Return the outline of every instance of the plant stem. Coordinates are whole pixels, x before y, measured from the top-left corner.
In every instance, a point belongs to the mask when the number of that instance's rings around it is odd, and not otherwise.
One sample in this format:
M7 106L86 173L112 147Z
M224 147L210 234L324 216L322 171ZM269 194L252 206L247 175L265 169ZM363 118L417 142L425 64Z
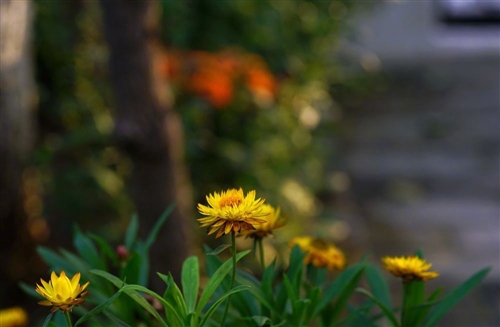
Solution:
M230 286L229 290L231 290L234 286L236 271L236 253L235 234L233 230L231 233L231 248L233 263L232 270L232 274ZM226 305L223 316L221 322L221 327L224 327L225 322L229 308L231 300L231 295L229 295L227 300Z
M65 314L66 321L67 325L67 327L72 327L71 318L70 319L70 314L67 310L64 314Z
M259 239L256 239L258 243L259 251L260 260L262 272L266 271L265 270L265 259L264 252L263 239L261 238L257 238Z

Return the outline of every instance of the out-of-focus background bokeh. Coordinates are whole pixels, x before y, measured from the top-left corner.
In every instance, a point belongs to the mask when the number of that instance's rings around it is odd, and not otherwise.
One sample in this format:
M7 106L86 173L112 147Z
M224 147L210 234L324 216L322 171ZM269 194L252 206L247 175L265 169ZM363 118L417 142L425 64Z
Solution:
M254 189L272 205L279 206L290 222L268 246L268 253L278 253L293 235L310 234L329 238L346 251L352 263L367 253L374 262L384 255L409 255L419 248L440 273L440 283L451 289L480 268L494 266L486 281L447 317L442 326L500 326L500 7L495 1L380 2L338 1L85 1L5 1L0 4L1 150L1 308L21 305L27 309L34 324L45 312L17 288L18 281L33 283L48 274L35 249L38 245L70 248L73 225L97 233L118 246L131 215L138 212L143 236L166 206L176 200L177 208L159 238L153 258L154 269L178 271L185 254L196 253L205 241L213 244L196 225L196 206L208 193L234 187Z

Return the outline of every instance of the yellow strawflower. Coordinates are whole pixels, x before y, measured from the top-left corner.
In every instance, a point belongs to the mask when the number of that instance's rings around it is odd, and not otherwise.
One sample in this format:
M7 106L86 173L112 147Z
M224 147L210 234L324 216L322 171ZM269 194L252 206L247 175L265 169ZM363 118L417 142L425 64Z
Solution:
M22 327L26 326L28 322L28 318L27 314L25 310L19 307L12 307L12 308L0 310L0 327Z
M224 192L211 194L206 197L209 207L198 203L198 209L201 214L207 216L198 219L202 227L208 227L207 232L209 236L217 231L216 238L228 233L232 232L236 233L242 230L254 230L255 226L267 222L262 217L267 214L262 207L265 200L260 198L256 199L256 193L253 189L245 197L242 188L239 189L229 189Z
M41 279L42 286L38 285L38 283L35 291L47 299L37 303L44 306L53 306L50 312L54 312L58 310L65 312L71 312L73 307L77 306L85 301L84 296L89 292L85 290L89 284L89 282L85 283L82 287L79 283L80 279L80 273L75 274L71 280L67 277L65 272L61 271L60 276L57 276L55 272L52 272L51 279L48 283Z
M260 217L267 221L259 225L255 226L255 229L249 230L241 230L241 236L245 236L245 238L251 237L249 238L261 239L267 236L274 236L273 231L284 226L286 219L280 215L281 211L279 207L275 209L275 208L267 204L263 204L262 209L265 214L265 216Z
M432 271L427 271L431 268L432 264L426 262L425 260L415 256L388 257L386 256L381 259L385 269L387 270L395 276L400 277L405 281L414 281L412 280L426 281L438 277L438 272Z
M304 237L295 237L290 243L290 247L297 245L307 254L304 260L305 264L311 264L316 267L320 268L325 267L330 271L343 269L346 264L346 258L342 251L332 244L320 238L314 238L306 236Z

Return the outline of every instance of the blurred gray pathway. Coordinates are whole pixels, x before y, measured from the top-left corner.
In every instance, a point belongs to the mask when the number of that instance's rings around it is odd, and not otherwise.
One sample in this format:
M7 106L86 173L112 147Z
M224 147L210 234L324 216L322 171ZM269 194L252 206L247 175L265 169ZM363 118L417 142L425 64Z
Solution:
M360 207L361 220L365 223L370 245L376 255L401 255L411 253L417 248L422 248L426 256L442 274L439 284L446 283L448 287L456 285L481 268L493 265L493 269L483 286L459 307L443 326L458 327L500 326L500 58L500 26L448 26L440 23L434 15L432 2L385 3L357 18L360 33L356 44L350 44L346 49L360 58L371 58L387 77L388 85L386 92L373 95L345 110L345 167L352 180L352 193Z

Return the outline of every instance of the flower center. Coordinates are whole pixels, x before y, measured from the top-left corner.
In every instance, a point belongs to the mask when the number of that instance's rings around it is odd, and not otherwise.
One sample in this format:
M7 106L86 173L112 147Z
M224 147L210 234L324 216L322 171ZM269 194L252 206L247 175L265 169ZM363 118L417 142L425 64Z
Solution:
M311 242L311 246L317 249L327 249L329 244L322 239L315 239Z
M220 202L219 204L221 208L228 206L232 206L231 207L240 205L241 204L243 199L240 196L236 195L228 195L228 196L221 198Z

